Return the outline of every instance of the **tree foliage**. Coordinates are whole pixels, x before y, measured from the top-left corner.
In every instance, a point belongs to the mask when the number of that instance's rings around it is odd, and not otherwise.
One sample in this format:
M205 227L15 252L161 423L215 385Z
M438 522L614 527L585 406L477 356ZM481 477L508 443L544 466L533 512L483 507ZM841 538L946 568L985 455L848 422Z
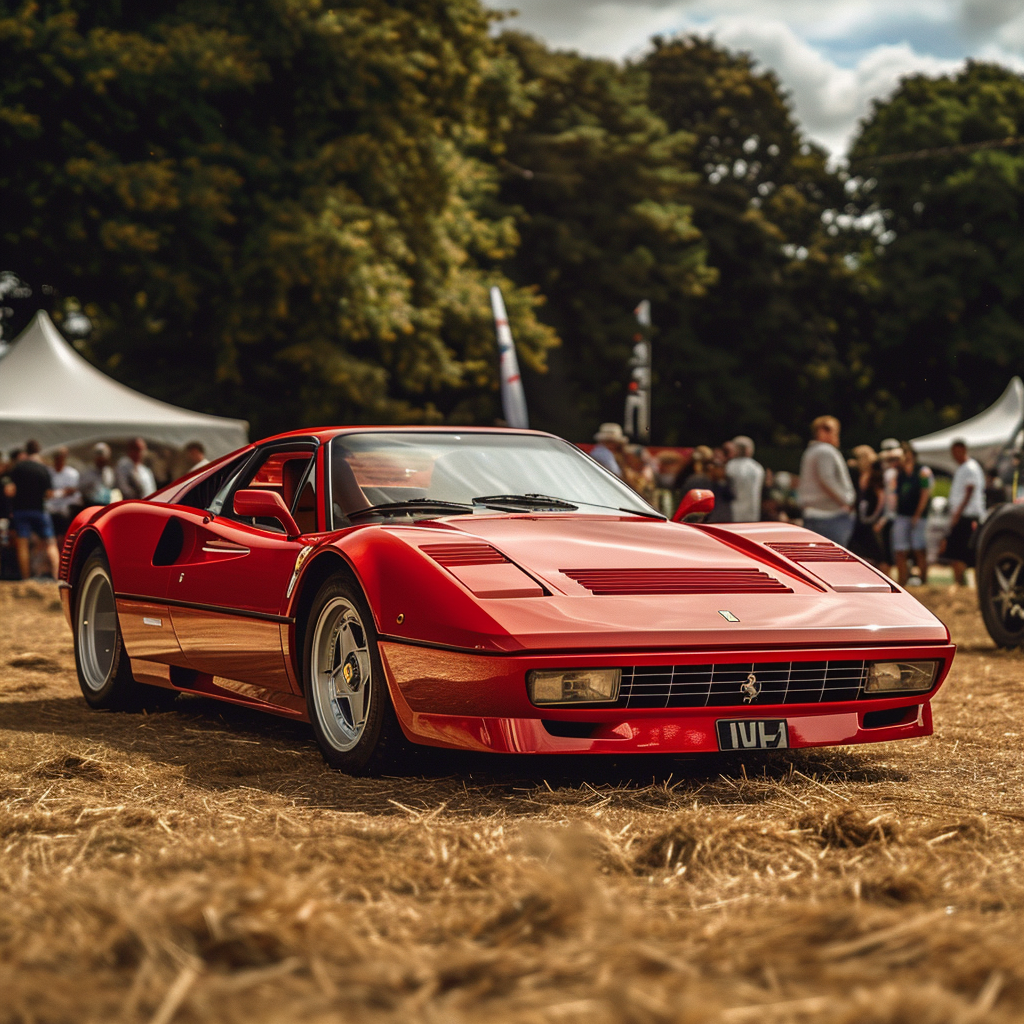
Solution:
M757 68L748 54L733 53L708 40L689 36L667 40L658 39L640 65L649 77L650 105L673 130L689 132L694 140L694 163L701 182L692 191L693 222L701 233L717 282L703 301L686 304L684 317L669 317L671 329L663 335L659 419L674 421L676 437L721 438L739 430L781 445L800 441L812 416L828 410L847 417L857 405L865 358L865 325L860 314L865 283L847 260L851 238L830 234L827 219L844 200L842 183L826 163L826 154L803 137L775 74Z
M492 415L495 375L486 286L502 283L524 362L539 368L555 337L533 314L536 297L513 286L494 269L517 245L512 220L487 214L496 186L492 159L505 128L524 102L514 66L488 37L489 19L476 0L372 0L343 4L317 0L166 0L139 5L78 0L41 0L16 7L0 3L0 195L4 259L25 278L50 282L62 295L80 297L96 327L89 354L118 377L150 393L198 408L250 415L257 433L288 425L336 420L468 419Z
M521 33L491 34L494 16L470 0L0 0L0 269L50 289L57 312L83 307L94 327L82 350L114 377L171 402L251 419L256 434L313 422L432 421L491 423L498 417L496 359L487 288L503 286L536 423L579 440L622 413L638 301L652 300L655 328L655 441L688 443L748 432L761 443L799 444L813 415L832 411L848 422L848 438L877 441L879 432L919 433L988 404L1024 361L1024 246L1021 235L1024 145L879 162L882 156L1024 136L1024 77L978 62L953 76L911 76L865 120L852 152L851 177L804 138L778 80L745 55L693 36L655 40L646 56L625 65L549 49Z
M886 242L871 253L871 264L881 288L873 313L875 324L873 358L883 394L879 412L917 411L917 422L934 421L938 412L951 423L988 405L1024 363L1024 146L984 149L968 153L940 152L946 147L1024 136L1024 77L993 64L970 63L958 74L933 77L918 75L906 79L890 99L875 104L851 150L851 169L860 175L858 199L862 213L879 217L886 227ZM928 156L879 163L879 158L923 150Z
M549 50L529 37L507 32L502 42L518 63L531 104L514 119L507 140L502 200L514 211L522 245L506 265L511 277L537 286L548 300L540 314L556 329L565 347L554 355L550 383L531 380L533 392L545 399L539 410L541 424L577 437L587 435L600 420L621 420L636 322L631 313L641 298L649 298L662 310L675 309L702 294L715 275L705 264L703 244L690 216L694 176L690 171L692 136L671 130L647 105L646 77L608 61Z

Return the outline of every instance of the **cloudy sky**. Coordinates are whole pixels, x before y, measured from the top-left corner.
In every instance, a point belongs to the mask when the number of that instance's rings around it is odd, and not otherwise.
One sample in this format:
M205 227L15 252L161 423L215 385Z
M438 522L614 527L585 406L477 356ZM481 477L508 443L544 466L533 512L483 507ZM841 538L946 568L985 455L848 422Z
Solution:
M488 0L493 8L515 7L521 13L510 24L545 39L552 46L575 49L588 54L622 58L642 54L651 35L693 31L712 35L731 48L750 51L764 66L774 69L791 95L805 132L840 157L872 98L888 96L903 75L919 71L934 73L955 69L968 57L995 60L1024 71L1024 0L619 0L610 3L599 0Z

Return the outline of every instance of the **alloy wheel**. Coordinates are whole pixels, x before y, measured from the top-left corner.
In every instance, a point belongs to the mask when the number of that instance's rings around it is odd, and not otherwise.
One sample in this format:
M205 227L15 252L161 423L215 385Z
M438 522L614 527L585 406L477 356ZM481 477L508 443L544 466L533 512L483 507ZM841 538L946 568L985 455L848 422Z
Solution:
M83 582L78 615L79 660L82 682L93 692L99 692L108 682L114 661L117 632L117 618L112 586L109 576L100 565L95 565Z
M344 597L334 597L326 603L316 621L311 653L311 690L317 716L326 738L333 748L341 752L351 750L359 741L367 722L373 686L372 667L366 631L355 605Z

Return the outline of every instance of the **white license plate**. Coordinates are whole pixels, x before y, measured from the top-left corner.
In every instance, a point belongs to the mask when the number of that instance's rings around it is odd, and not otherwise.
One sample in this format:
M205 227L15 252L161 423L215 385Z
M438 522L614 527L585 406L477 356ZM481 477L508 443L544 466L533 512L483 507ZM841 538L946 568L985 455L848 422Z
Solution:
M717 720L716 725L719 750L731 750L780 749L788 748L788 732L786 719L757 720L753 719L736 719L734 720Z

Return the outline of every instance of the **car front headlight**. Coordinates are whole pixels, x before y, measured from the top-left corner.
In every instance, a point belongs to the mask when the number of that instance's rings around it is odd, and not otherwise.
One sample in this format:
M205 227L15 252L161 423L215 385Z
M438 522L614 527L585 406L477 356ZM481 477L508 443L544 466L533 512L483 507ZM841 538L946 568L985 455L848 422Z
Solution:
M553 670L532 670L527 673L527 685L531 701L535 704L614 702L618 696L622 669L609 669L592 669L557 671Z
M873 662L869 666L865 689L869 693L897 693L922 692L932 689L939 669L940 662L936 660L919 661Z

